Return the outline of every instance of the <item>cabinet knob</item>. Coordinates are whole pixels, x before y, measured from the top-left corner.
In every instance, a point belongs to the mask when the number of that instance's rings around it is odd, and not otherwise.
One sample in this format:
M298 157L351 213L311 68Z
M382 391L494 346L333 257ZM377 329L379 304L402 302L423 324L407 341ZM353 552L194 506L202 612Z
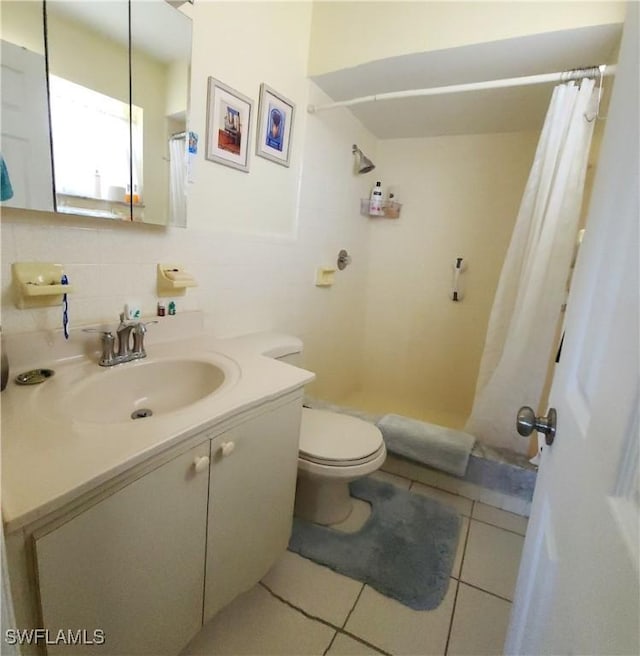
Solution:
M196 473L202 472L208 469L209 465L209 456L203 456L201 457L196 457L194 460L194 466Z
M221 452L223 457L229 456L234 450L235 448L235 444L232 440L228 442L223 442L221 445Z

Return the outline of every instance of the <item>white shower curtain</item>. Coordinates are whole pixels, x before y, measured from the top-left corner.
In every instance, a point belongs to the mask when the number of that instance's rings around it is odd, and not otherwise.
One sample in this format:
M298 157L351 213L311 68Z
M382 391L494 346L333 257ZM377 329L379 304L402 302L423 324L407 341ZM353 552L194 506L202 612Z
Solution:
M170 151L170 211L169 224L175 226L186 227L186 140L184 136L182 137L172 137L169 142Z
M501 274L490 318L477 384L473 408L465 429L486 444L526 453L529 440L517 435L515 418L519 408L525 404L538 409L550 360L558 345L555 339L558 320L566 292L566 284L576 237L584 189L585 175L597 104L593 80L585 79L579 84L571 83L558 86L554 90Z

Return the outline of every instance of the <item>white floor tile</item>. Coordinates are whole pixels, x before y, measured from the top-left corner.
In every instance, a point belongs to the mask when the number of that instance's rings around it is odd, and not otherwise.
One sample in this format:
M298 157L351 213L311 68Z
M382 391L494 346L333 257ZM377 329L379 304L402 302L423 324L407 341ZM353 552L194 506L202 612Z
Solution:
M462 517L462 522L460 530L456 555L453 566L451 576L459 579L465 545L470 521L468 517Z
M287 550L263 579L263 583L276 594L297 607L314 616L322 619L338 627L342 627L362 588L362 583L344 576Z
M380 594L366 585L346 625L346 630L381 649L395 655L412 655L443 654L445 648L453 607L456 583L451 579L448 591L439 607L431 611L416 611L394 600Z
M466 516L470 516L473 503L471 500L462 496L441 490L415 481L410 488L412 492L433 498L441 502L454 508L458 513Z
M472 519L462 569L461 580L510 600L512 599L518 571L524 539L522 536L476 521Z
M395 456L390 454L381 468L386 472L408 478L426 485L441 489L449 492L524 516L529 516L531 502L474 484L459 478Z
M470 656L499 655L503 653L503 647L509 620L511 604L479 590L460 583L453 620L451 633L447 655L452 656L470 655Z
M273 597L264 587L258 585L239 597L210 621L182 652L182 656L201 655L213 656L224 655L242 656L246 655L275 656L283 656L322 655L328 646L335 632L332 628L310 619Z
M370 476L375 479L384 481L405 489L409 489L411 484L411 480L402 476L388 472L379 470L370 475Z
M418 464L389 454L382 467L384 471L406 477L424 484L445 490L449 492L467 497L471 499L476 499L484 488L478 486L456 477Z
M333 643L327 653L328 656L378 656L381 652L350 637L344 634L338 633Z
M476 501L473 511L473 518L505 529L513 531L521 535L525 535L528 522L526 518Z

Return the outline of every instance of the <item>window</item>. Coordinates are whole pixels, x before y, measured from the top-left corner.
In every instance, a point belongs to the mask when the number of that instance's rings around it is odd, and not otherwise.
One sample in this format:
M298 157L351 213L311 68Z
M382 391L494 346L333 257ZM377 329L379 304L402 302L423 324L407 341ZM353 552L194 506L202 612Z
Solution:
M134 157L130 159L129 105L118 100L56 76L50 74L50 104L56 193L96 198L107 198L108 187L120 187L124 189L129 185L129 163L133 160L133 183L142 195L142 143L143 109L135 106L131 106L131 131L134 153Z

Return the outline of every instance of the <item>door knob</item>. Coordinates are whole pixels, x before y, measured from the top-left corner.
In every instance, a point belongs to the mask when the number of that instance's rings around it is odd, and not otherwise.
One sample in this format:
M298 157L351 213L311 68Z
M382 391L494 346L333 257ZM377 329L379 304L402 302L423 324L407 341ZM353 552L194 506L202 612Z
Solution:
M517 417L517 429L519 434L523 436L528 436L535 430L545 435L545 440L547 445L551 445L554 441L556 430L557 414L555 408L550 408L546 417L536 417L533 409L527 406L520 407Z

